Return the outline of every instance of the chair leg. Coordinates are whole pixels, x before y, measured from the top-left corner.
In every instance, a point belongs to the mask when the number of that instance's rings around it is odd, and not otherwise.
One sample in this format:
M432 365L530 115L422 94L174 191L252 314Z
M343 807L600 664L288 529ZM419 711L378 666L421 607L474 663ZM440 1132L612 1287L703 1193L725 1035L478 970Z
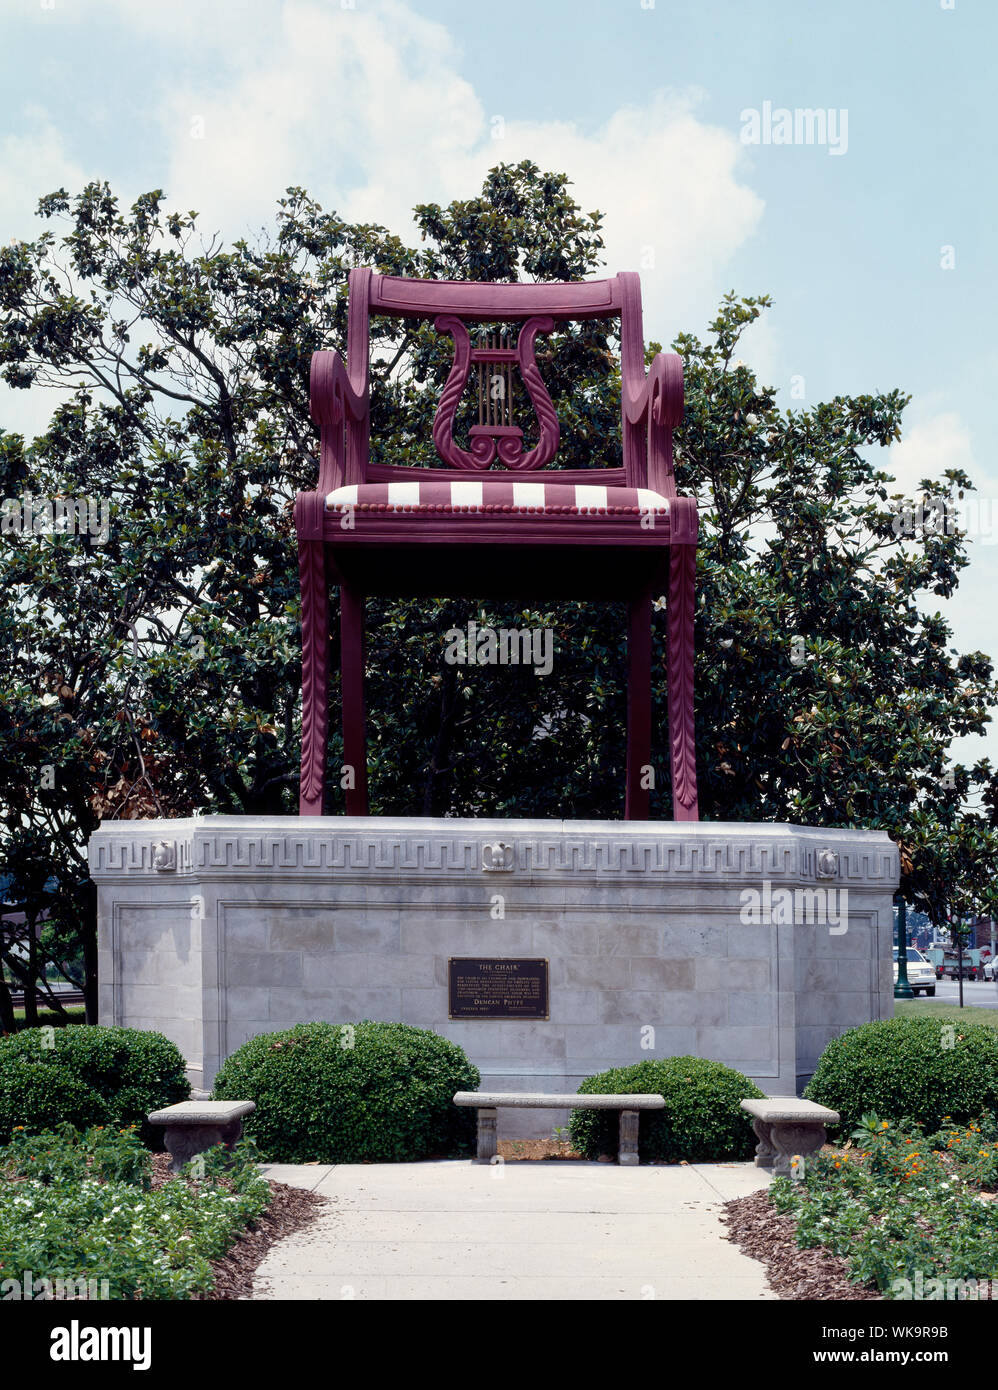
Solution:
M302 610L302 745L300 791L300 815L322 815L323 809L328 736L329 618L328 588L323 541L310 539L298 541Z
M348 783L345 789L347 814L353 816L368 815L364 683L364 596L343 583L340 590L341 632L341 675L344 763L346 767Z
M674 545L670 552L670 574L667 615L667 658L668 712L674 821L699 821L696 774L693 699L694 685L694 594L696 551L694 545Z
M651 623L652 601L650 589L631 599L629 610L628 642L627 735L625 806L625 820L648 819L650 804L651 712Z

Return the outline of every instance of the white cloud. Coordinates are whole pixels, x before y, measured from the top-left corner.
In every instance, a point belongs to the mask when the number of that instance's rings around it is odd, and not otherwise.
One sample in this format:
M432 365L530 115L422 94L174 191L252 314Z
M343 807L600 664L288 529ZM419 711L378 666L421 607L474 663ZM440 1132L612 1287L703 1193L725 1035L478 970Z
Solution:
M699 329L704 313L714 309L722 267L756 227L764 210L761 198L736 178L741 147L730 133L702 122L694 114L703 94L693 91L678 93L655 92L645 104L619 110L591 135L565 123L512 123L504 140L495 142L480 158L479 174L497 159L533 158L542 168L567 171L574 184L573 192L584 210L603 209L606 262L609 270L638 269L641 273L647 335L667 342L679 329Z
M472 88L457 72L458 54L446 30L389 0L368 13L300 0L287 0L281 10L281 24L269 47L253 52L229 81L212 79L211 87L172 89L161 110L170 152L169 194L172 202L201 211L205 229L220 227L229 234L272 219L277 198L290 183L302 183L325 204L352 220L375 220L405 234L414 202L471 190L461 180L469 150L484 138L485 116ZM191 138L193 122L203 119L203 138Z
M913 425L905 434L901 442L891 447L887 469L897 477L897 490L911 492L916 490L921 479L939 477L947 467L963 468L973 477L977 473L969 431L956 412L948 411L932 415Z
M228 72L212 73L211 85L172 86L160 109L170 157L165 181L171 205L200 210L203 229L236 236L273 219L276 200L289 184L298 183L350 221L375 221L413 240L411 209L416 203L472 196L491 165L531 158L543 168L565 171L574 182L573 193L585 210L604 209L607 268L642 270L648 334L665 340L713 310L724 264L760 222L763 200L737 178L743 151L735 135L697 119L700 92L658 93L616 112L592 132L570 122L518 121L505 113L502 139L492 139L492 117L461 72L461 54L445 27L418 16L398 0L387 0L362 12L319 0L286 0L255 48L243 43Z
M88 175L66 152L62 136L45 110L37 106L29 106L23 112L24 133L4 135L0 142L0 240L5 243L13 239L31 240L43 230L43 223L34 215L39 197L64 185L70 191L78 189L87 181Z
M530 158L543 168L567 173L583 210L603 209L607 270L638 269L642 275L646 337L668 342L679 329L702 329L724 286L725 265L762 219L763 200L738 177L745 153L735 134L697 118L702 92L652 92L589 128L569 121L525 121L505 112L501 139L493 139L493 117L462 73L463 55L445 26L421 17L400 0L366 0L363 8L343 9L338 0L286 0L282 3L176 0L167 10L123 0L97 0L119 25L160 49L163 86L145 98L158 117L163 138L142 159L141 187L164 186L170 207L199 210L201 230L233 238L273 224L277 200L289 184L303 184L324 206L351 221L373 221L416 243L410 211L416 203L474 196L490 166ZM86 177L66 159L57 132L42 120L31 140L4 142L12 204L43 186L80 188ZM141 189L121 187L113 169L102 168L125 202ZM763 359L771 357L765 332L758 330L756 349Z

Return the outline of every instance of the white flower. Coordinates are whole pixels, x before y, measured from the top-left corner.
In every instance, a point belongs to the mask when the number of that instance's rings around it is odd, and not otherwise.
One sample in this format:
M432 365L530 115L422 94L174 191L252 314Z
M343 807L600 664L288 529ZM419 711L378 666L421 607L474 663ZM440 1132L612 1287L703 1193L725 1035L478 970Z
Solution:
M746 423L750 426L754 426L758 424L759 420L758 416L753 413L746 414Z

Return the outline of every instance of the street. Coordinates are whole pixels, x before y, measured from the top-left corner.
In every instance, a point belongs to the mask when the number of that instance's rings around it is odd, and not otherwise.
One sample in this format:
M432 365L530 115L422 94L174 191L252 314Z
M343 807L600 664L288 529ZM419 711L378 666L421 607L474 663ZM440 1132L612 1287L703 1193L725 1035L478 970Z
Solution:
M964 1004L985 1008L998 1009L998 983L990 981L973 981L963 980ZM959 1001L959 982L945 978L936 981L935 1001L958 1005ZM925 994L919 994L918 1000L925 998Z

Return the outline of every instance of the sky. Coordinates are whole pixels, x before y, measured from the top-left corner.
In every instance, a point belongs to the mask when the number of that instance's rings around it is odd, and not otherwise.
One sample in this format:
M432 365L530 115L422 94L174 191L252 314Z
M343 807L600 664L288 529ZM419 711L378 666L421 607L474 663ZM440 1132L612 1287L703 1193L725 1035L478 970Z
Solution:
M377 221L413 243L412 206L475 195L489 166L524 158L569 175L582 208L604 212L607 268L642 272L646 337L667 343L681 330L703 334L723 292L772 295L773 306L743 339L742 355L785 407L898 388L911 395L902 442L878 459L907 487L952 465L966 468L981 498L969 568L953 601L932 600L950 619L956 648L998 654L998 467L989 442L998 351L993 330L998 202L993 54L998 38L997 0L556 0L411 0L0 0L0 238L33 236L37 198L62 185L72 194L93 178L107 179L124 204L159 186L172 207L198 210L201 228L232 238L272 224L277 198L295 183L347 219ZM52 398L0 389L0 427L30 433L44 426ZM998 732L954 746L961 758L998 757Z

